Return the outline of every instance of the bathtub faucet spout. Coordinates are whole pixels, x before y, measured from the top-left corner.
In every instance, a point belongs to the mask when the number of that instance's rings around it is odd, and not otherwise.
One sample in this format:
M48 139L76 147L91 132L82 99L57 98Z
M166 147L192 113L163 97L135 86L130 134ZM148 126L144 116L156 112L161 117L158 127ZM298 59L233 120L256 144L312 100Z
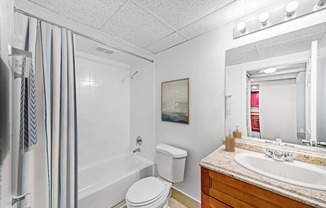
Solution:
M140 152L140 148L136 148L138 149L133 150L133 153Z

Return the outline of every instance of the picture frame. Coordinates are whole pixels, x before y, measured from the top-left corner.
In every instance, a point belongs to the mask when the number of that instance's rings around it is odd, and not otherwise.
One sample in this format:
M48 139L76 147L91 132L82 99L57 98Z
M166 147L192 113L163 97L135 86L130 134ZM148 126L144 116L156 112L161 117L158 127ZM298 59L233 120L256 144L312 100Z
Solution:
M183 79L179 79L170 81L162 82L161 85L161 120L167 122L171 122L185 124L189 124L189 78L185 78Z

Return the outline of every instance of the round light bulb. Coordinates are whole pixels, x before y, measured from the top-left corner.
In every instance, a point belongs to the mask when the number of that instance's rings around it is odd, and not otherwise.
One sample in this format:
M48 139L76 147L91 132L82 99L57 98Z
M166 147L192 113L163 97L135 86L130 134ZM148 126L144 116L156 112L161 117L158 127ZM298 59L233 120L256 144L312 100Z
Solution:
M294 15L295 12L299 5L299 2L297 1L293 1L289 3L286 7L286 15L289 17L293 15Z
M274 73L276 70L276 68L266 68L268 69L264 69L264 73Z
M261 14L260 15L258 19L261 23L262 25L266 25L268 22L269 17L269 13L265 12Z
M325 5L326 4L326 0L319 0L317 4L317 6L321 7Z
M238 22L237 28L241 33L245 33L247 29L246 28L246 24L244 22L240 22L239 24Z

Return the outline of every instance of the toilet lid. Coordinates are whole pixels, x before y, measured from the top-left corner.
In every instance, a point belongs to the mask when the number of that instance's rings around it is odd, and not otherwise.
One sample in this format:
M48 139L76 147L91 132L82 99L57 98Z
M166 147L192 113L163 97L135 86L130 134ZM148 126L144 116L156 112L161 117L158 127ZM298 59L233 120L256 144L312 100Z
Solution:
M130 203L135 204L140 204L149 203L156 200L158 198L164 193L165 187L165 183L153 177L148 177L138 181L131 186L127 192L126 196L126 200Z

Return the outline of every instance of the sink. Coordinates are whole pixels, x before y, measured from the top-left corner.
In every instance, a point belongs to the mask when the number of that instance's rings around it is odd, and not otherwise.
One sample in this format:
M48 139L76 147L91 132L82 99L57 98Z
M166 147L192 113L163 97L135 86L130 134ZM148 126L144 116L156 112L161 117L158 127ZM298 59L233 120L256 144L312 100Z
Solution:
M234 160L240 165L245 168L257 173L273 179L281 181L287 183L308 188L326 191L326 167L309 164L297 161L290 162L286 162L276 161L274 159L266 157L264 154L258 153L240 153L234 156Z

